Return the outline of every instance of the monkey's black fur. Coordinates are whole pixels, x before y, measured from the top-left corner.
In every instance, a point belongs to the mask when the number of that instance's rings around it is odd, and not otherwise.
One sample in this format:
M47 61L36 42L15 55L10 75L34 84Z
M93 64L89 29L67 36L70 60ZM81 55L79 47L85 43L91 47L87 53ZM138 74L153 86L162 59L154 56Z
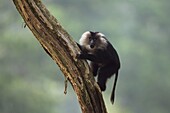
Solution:
M116 51L111 44L105 37L102 33L97 32L87 31L82 36L80 40L82 44L77 44L81 50L81 54L77 54L77 58L81 59L85 59L90 61L90 66L94 76L97 76L98 74L97 81L97 82L101 90L101 91L105 91L106 87L106 83L108 79L109 78L113 75L115 74L115 79L114 83L110 100L111 100L112 104L114 103L115 91L118 75L118 71L120 67L120 61L118 55Z

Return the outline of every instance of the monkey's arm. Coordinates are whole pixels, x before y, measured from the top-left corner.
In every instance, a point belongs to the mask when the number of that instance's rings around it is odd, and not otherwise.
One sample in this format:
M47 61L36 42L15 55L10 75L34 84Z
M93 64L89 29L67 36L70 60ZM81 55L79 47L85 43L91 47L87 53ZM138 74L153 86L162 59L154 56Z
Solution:
M82 48L80 44L76 42L77 46L81 49L79 50L82 50Z
M77 58L80 59L84 59L89 60L93 62L100 63L105 63L103 64L107 63L112 62L112 56L110 56L110 51L102 49L96 49L95 51L91 52L84 48L84 46L81 46L81 45L77 43L77 44L81 51L78 55L77 53Z
M95 55L86 53L84 52L79 53L81 54L77 54L77 58L80 59L85 59L95 62L99 62L101 61L97 58L96 57Z
M78 55L77 53L77 58L80 59L87 59L91 61L97 62L96 59L95 55L91 54L88 54L86 50L87 49L82 48L84 47L82 46L81 45L77 43L77 44L81 51Z

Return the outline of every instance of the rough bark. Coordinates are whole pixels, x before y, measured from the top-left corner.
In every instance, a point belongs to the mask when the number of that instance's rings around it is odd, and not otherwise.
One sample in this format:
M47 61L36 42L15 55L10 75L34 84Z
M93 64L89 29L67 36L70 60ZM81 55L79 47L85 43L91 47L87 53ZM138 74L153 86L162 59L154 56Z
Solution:
M40 0L13 0L14 3L18 11L24 20L26 24L40 43L42 46L51 57L58 65L66 78L68 79L77 95L80 106L83 113L107 113L101 92L90 71L87 62L86 62L82 60L78 60L76 59L76 55L79 51L79 50L76 44L68 33L64 30L55 17L53 17L42 3Z

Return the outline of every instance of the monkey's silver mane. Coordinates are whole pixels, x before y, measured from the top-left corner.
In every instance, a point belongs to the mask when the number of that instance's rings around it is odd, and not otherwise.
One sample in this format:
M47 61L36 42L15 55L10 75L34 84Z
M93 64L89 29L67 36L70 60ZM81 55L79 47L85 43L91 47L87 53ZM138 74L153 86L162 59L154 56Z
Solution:
M102 33L98 32L97 31L96 36L100 37L98 38L98 42L96 46L98 48L104 49L105 48L106 48L108 43L106 37L105 39L105 35ZM81 46L85 46L90 49L89 46L89 37L91 37L91 35L90 31L87 31L83 33L79 41L79 42Z
M87 31L83 33L79 41L80 45L88 45L89 41L89 38L91 35L89 31Z

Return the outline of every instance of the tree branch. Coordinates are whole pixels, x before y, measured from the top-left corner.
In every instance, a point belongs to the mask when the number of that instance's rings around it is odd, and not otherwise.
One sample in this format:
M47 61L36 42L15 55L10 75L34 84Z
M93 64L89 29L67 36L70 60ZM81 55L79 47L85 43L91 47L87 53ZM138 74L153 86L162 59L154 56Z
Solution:
M101 92L90 71L87 62L81 60L77 60L75 57L79 50L76 44L71 37L62 27L55 18L49 12L40 0L13 0L14 3L19 13L20 13L26 24L35 36L45 50L58 65L65 76L68 79L77 95L79 103L81 107L83 113L107 113L102 96Z

